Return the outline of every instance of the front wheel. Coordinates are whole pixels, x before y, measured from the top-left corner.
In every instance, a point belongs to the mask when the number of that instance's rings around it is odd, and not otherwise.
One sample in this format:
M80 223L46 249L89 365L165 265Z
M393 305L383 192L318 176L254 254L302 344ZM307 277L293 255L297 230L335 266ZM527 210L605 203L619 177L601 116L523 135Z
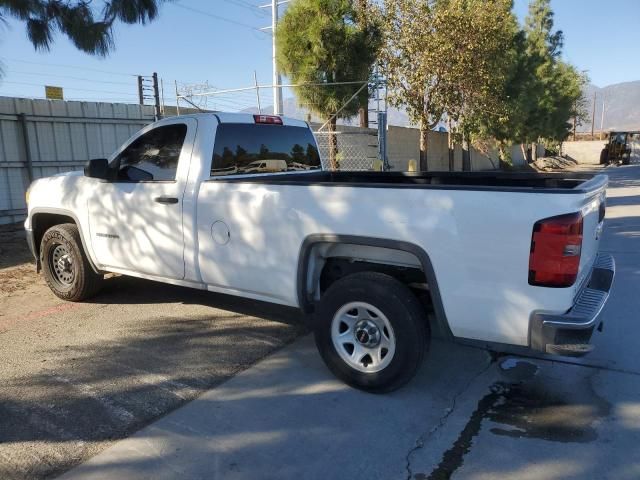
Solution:
M40 257L45 281L54 294L64 300L77 302L89 298L97 293L102 284L103 276L94 272L83 249L77 225L68 223L56 225L47 230L43 236L40 249Z
M391 276L374 272L362 272L346 276L332 284L321 299L314 323L316 344L323 359L330 370L345 383L366 391L380 393L395 390L410 380L418 370L427 347L429 332L428 321L420 303L410 289Z

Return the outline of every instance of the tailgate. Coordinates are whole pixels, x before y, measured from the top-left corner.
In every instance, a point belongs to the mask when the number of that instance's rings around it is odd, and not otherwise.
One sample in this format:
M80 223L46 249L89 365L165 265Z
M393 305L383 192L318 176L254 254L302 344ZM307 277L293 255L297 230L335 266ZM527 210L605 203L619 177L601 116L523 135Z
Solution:
M576 284L580 287L588 278L598 252L600 240L602 233L606 207L606 193L607 177L603 175L598 175L587 184L594 182L593 189L585 193L584 203L581 209L583 220L583 238L581 252L580 266L578 278Z

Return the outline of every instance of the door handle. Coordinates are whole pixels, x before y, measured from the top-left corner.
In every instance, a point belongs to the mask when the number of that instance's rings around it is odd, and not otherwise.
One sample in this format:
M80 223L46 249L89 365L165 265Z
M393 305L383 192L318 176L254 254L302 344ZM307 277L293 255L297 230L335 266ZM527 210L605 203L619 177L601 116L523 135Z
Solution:
M179 202L179 199L174 197L161 196L159 197L155 197L154 200L155 202L163 204L175 204Z

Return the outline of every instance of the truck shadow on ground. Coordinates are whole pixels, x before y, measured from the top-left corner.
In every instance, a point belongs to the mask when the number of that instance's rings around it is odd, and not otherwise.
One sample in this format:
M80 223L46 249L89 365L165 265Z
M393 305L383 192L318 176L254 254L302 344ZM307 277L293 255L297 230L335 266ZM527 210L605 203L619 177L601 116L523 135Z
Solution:
M4 480L50 477L67 469L100 451L111 441L123 438L228 379L296 338L306 330L298 324L278 323L231 312L219 312L215 315L191 315L187 318L164 315L144 319L134 318L117 318L119 335L101 337L99 333L88 331L89 340L71 337L64 340L65 344L42 352L42 368L33 373L5 378L0 388L0 477ZM165 297L171 293L169 289L163 291ZM264 317L264 311L252 311Z
M87 303L133 305L180 303L192 305L199 305L222 309L244 315L260 317L269 320L292 325L307 325L307 317L297 308L212 292L167 284L143 279L125 276L114 276L105 279L103 289L94 297L86 301Z

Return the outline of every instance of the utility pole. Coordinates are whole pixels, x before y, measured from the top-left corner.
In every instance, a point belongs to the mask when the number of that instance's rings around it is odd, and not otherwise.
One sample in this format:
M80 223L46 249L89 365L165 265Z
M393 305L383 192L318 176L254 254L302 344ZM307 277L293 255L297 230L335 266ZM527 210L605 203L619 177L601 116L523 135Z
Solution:
M283 113L282 85L281 76L277 67L276 54L277 50L275 33L276 31L278 20L278 9L279 5L288 3L292 0L271 0L271 3L259 6L258 8L271 8L272 14L272 22L270 27L264 27L259 30L271 30L272 34L272 68L273 76L272 80L273 86L273 113L276 115L282 115Z
M178 85L176 80L174 80L175 91L176 97L176 114L179 115L180 115L180 107L179 103L180 97L179 92Z
M143 77L139 75L137 76L138 88L139 104L142 105L144 104L143 82Z
M603 129L605 113L605 101L603 98L602 106L601 121L600 132L600 136L599 137L601 141L602 139L603 133Z
M594 92L593 107L592 112L592 116L591 135L591 140L595 139L594 138L594 125L595 119L596 99L596 92Z
M281 80L281 76L278 70L276 56L277 51L276 42L276 31L278 20L278 7L279 3L278 0L272 0L272 56L273 80L274 115L283 115L283 108Z
M359 110L360 128L369 128L369 96L367 91L367 96L365 104L360 106ZM367 14L369 7L369 0L357 0L358 10L358 21L365 25L367 22Z
M258 108L258 112L261 116L262 112L260 98L259 87L257 77L257 73L254 69L254 82L256 90L257 104Z
M163 117L165 113L165 109L164 90L164 86L163 79L160 79L160 87L161 107L161 113Z

